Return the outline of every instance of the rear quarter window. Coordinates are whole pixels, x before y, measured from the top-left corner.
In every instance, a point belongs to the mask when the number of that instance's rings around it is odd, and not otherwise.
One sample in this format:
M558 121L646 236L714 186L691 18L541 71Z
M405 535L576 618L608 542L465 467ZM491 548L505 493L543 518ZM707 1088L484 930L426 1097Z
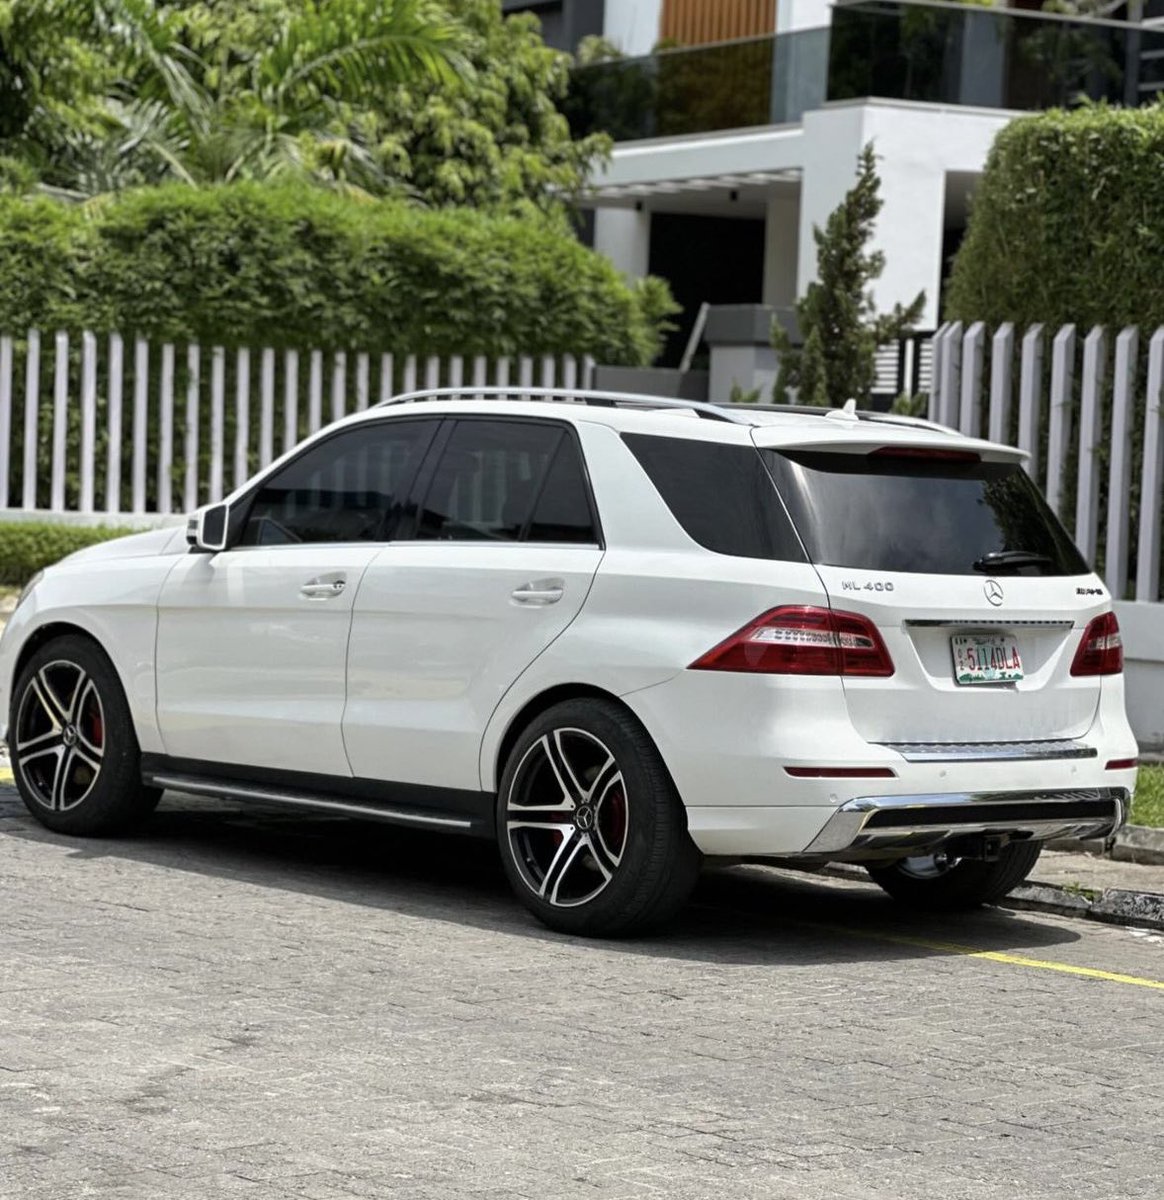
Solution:
M671 513L690 537L708 550L731 556L804 562L806 557L758 451L754 447L639 434L623 434L624 441L655 486Z

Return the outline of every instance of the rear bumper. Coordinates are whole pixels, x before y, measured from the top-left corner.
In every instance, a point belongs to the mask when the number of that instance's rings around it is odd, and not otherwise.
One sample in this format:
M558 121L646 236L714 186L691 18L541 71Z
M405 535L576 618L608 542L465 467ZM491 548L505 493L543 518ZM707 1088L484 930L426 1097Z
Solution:
M1037 840L1065 837L1107 837L1125 822L1130 803L1130 792L1121 788L1090 788L1073 790L993 793L956 793L862 797L841 804L803 853L807 855L837 856L866 851L884 852L930 850L963 835L993 834Z

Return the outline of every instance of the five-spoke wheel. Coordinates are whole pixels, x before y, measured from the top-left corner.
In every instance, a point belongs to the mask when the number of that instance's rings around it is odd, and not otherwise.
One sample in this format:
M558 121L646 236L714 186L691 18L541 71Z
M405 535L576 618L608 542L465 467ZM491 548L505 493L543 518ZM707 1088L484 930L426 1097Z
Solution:
M547 925L570 932L594 934L628 933L659 924L680 907L693 887L701 858L686 832L685 813L652 740L629 712L609 700L583 699L561 703L539 716L523 732L510 752L499 790L497 814L498 835L504 866L519 897Z
M35 650L22 665L13 690L9 720L9 739L15 780L26 806L43 824L57 831L79 834L101 834L119 831L154 809L161 792L142 785L138 744L124 692L112 663L96 643L81 635L71 634L48 641Z

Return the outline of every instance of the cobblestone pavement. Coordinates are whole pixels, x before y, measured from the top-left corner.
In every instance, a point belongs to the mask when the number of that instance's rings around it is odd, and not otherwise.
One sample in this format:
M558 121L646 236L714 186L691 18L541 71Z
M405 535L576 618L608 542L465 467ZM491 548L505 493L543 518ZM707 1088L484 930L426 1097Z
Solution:
M0 1197L24 1200L193 1197L606 1200L621 1198L952 1198L1152 1197L1164 1195L1164 990L1058 967L1164 981L1164 936L997 909L954 921L905 917L868 885L752 870L710 875L670 934L628 943L589 943L545 933L509 898L490 846L346 822L246 812L237 806L168 802L136 840L74 843L46 833L3 791L0 809Z

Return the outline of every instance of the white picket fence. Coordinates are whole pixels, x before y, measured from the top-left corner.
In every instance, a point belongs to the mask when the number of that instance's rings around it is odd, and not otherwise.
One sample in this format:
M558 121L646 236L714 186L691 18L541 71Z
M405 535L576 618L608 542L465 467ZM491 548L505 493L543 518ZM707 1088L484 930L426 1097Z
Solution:
M539 356L446 358L313 350L235 349L151 343L138 339L30 330L22 338L0 334L0 509L84 514L139 515L185 512L223 496L322 425L403 391L444 386L473 390L480 387L590 386L595 364L591 358Z
M1164 382L1164 326L1144 338L1136 327L1126 327L1114 335L1101 326L1082 334L1071 324L1052 331L1037 323L1020 333L1009 322L990 332L983 322L943 324L934 337L934 387L930 393L929 418L971 434L1017 445L1031 455L1026 467L1091 564L1101 564L1105 580L1115 599L1160 600L1161 490L1164 474L1161 393ZM1050 349L1049 381L1044 366Z

